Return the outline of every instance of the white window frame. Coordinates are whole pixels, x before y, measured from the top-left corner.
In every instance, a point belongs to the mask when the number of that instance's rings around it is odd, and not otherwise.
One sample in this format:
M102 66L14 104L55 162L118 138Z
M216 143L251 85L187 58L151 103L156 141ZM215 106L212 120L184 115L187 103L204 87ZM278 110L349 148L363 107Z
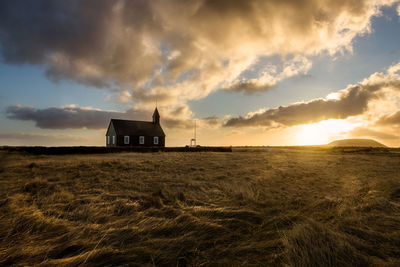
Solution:
M116 144L116 136L112 136L112 144Z
M130 142L130 136L124 136L124 144L129 144Z
M158 145L159 143L159 137L158 136L154 136L153 139L153 144Z
M145 145L145 136L139 136L139 144L143 145L144 143Z
M110 142L110 136L107 136L107 143L109 146Z

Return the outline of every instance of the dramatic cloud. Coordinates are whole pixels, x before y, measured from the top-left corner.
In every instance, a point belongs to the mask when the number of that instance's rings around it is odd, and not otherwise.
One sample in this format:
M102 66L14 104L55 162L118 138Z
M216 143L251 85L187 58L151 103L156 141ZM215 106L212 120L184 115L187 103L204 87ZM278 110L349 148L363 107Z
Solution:
M46 66L48 78L55 80L69 79L82 83L104 88L117 88L120 92L117 98L130 96L133 101L141 103L158 99L160 103L181 103L191 99L199 99L216 90L222 89L249 93L266 90L281 80L291 76L307 72L311 65L305 57L323 52L331 54L351 50L353 37L369 32L371 18L379 14L380 7L393 4L396 0L305 0L301 1L285 0L264 1L260 0L197 0L184 2L177 0L135 0L129 1L87 0L54 1L50 0L15 0L0 2L0 53L4 62L11 64L38 64ZM253 78L243 77L243 73L254 65L259 58L280 55L284 59L289 55L298 59L287 63L288 68L278 72L262 71Z
M111 118L117 119L140 120L151 121L152 112L130 109L124 112L108 111L98 109L79 107L73 105L65 107L55 107L43 109L37 109L33 107L24 107L16 105L17 106L9 106L6 110L6 115L8 119L31 121L35 122L36 127L43 129L80 129L84 128L89 129L106 129ZM186 119L188 110L187 106L183 106L172 110L164 110L167 112L161 114L161 123L168 128L192 128L193 124L192 120Z
M110 119L113 118L126 118L127 113L122 113L111 111L105 111L87 108L76 107L74 106L59 108L55 107L44 109L36 109L33 107L9 106L6 110L7 117L10 119L21 120L27 120L34 121L37 127L44 129L65 129L69 128L74 129L79 129L83 128L92 129L102 129L107 127Z
M352 85L341 91L329 95L323 99L317 99L303 103L297 103L287 106L250 113L245 117L232 118L226 122L225 126L232 127L255 126L271 126L276 125L290 126L313 123L329 119L344 119L348 117L363 114L368 108L369 102L380 97L382 89L389 89L400 90L400 62L388 69L386 74L382 73L375 73L357 85Z

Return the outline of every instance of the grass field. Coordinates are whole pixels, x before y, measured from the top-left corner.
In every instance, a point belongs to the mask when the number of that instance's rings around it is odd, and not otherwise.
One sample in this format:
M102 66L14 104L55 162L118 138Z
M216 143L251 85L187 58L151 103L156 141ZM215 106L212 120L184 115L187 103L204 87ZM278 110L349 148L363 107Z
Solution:
M191 153L177 152L165 153L125 153L93 155L38 156L0 151L0 265L20 265L71 266L80 265L186 266L400 266L400 153L347 153L330 150L266 148L262 149L236 149L231 153L205 152Z

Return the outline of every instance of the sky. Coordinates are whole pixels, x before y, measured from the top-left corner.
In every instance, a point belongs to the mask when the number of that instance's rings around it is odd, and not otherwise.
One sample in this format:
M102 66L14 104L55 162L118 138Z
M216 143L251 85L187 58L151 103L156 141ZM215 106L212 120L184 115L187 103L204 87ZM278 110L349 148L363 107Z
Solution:
M400 147L400 0L247 0L194 0L190 1L168 0L80 0L62 1L40 0L0 1L0 145L41 145L48 146L91 145L105 146L105 133L110 119L150 120L156 104L161 116L161 124L166 134L166 146L181 146L189 144L196 120L198 144L218 146L269 145L315 145L346 138L371 138L393 147Z

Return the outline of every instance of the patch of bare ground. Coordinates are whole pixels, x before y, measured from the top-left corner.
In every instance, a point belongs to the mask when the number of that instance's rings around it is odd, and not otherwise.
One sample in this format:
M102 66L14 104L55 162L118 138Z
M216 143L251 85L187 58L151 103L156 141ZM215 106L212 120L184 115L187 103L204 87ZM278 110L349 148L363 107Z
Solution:
M74 266L79 265L183 266L400 266L400 154L380 153L371 154L340 152L320 149L266 148L236 150L232 153L201 152L197 153L130 153L99 155L33 156L0 151L0 265Z

